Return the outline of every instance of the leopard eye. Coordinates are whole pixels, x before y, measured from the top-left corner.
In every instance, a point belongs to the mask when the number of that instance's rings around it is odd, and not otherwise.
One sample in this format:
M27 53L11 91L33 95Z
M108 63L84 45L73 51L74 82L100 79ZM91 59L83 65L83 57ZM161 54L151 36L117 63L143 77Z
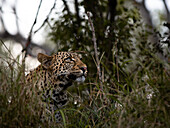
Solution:
M69 58L65 58L64 61L68 62L73 60L72 59L71 57L67 57Z

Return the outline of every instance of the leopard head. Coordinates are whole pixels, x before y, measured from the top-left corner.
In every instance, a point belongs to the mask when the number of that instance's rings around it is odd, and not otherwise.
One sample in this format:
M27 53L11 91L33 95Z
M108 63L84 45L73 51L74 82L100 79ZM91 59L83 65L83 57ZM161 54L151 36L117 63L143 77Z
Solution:
M75 80L79 82L84 82L85 78L87 74L87 65L82 62L77 54L72 52L59 52L55 54L51 56L50 56L40 53L38 55L38 59L41 64L46 70L50 71L52 75L53 75L55 79L58 79L60 76L69 78L70 79Z

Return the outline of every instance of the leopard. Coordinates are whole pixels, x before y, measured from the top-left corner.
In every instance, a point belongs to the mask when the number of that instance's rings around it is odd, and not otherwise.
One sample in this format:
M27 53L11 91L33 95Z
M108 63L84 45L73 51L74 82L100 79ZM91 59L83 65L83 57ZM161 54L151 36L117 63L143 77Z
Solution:
M60 112L59 110L66 106L68 104L69 100L67 90L67 88L71 86L76 82L80 83L84 82L87 76L87 65L83 63L81 59L77 53L73 52L58 52L50 56L42 53L38 53L37 58L40 63L38 67L31 71L26 75L26 82L28 83L32 83L34 87L36 87L38 91L37 92L41 97L42 102L45 103L47 111L51 114L53 113L54 115L54 119L57 123L62 121L62 117Z

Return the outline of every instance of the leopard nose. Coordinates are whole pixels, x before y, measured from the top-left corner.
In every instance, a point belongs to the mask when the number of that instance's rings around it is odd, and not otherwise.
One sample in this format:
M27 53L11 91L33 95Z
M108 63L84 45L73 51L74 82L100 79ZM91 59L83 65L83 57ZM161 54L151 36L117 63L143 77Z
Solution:
M87 72L87 67L80 67L80 68L83 72L83 73Z

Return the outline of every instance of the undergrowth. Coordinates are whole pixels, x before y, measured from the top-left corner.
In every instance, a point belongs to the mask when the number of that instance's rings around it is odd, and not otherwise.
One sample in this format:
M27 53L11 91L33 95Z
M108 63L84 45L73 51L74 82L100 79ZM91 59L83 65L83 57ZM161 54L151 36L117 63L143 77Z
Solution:
M20 64L19 65L19 60L18 58L14 59L11 55L10 57L10 52L8 49L8 52L2 53L2 51L1 50L0 57L0 126L1 128L14 127L36 127L40 126L41 123L39 119L40 115L40 108L39 99L36 93L33 92L32 88L33 87L26 84L25 79L24 65ZM30 94L32 95L30 98ZM31 91L30 92L30 93L27 92Z
M111 128L116 127L120 128L124 128L128 127L133 128L141 128L145 127L154 128L168 128L170 125L170 92L169 65L166 65L158 59L152 55L152 63L148 66L143 63L138 62L139 66L134 73L128 74L123 78L124 82L116 81L118 80L113 76L109 83L105 82L102 83L103 89L100 88L100 82L94 81L94 79L89 76L89 77L83 85L79 85L70 90L70 102L67 107L61 110L63 121L62 125L55 124L49 124L49 122L42 122L40 119L41 112L40 109L40 100L36 93L33 91L32 86L26 84L25 79L24 65L20 64L19 63L18 59L11 59L9 56L9 53L4 54L0 54L0 123L0 128L15 127L53 127L88 128L102 128L100 127ZM31 92L31 97L27 92Z

